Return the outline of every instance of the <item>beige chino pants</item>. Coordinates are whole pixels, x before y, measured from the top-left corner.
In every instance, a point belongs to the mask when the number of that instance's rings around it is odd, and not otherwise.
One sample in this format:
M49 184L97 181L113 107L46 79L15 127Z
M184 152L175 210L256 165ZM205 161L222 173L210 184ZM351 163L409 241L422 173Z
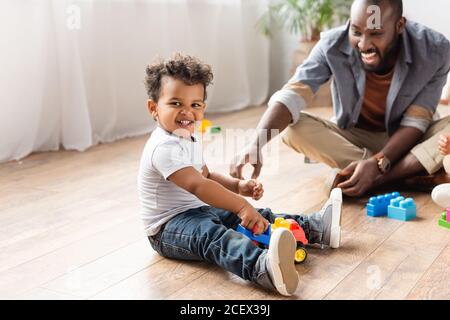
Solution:
M307 157L316 161L324 163L334 168L344 168L354 161L371 158L370 157L383 149L389 138L386 132L372 132L357 128L347 129L341 129L335 124L329 121L305 112L301 112L300 120L294 125L289 127L283 132L282 137L283 142L296 151L303 154ZM417 145L410 151L431 175L442 168L443 157L438 150L438 142L440 134L450 134L450 116L434 122L423 136Z

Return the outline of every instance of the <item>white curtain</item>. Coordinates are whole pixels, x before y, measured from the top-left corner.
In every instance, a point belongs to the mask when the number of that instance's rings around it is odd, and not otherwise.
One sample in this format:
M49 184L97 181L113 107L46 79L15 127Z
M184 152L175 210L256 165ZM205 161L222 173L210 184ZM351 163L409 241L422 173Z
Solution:
M166 57L176 51L197 55L204 61L212 65L215 77L213 86L208 90L208 112L225 112L263 103L267 97L269 84L269 41L256 32L255 23L267 6L267 1L254 0L12 0L1 0L0 8L0 162L22 158L34 151L56 150L60 148L82 150L98 143L148 133L155 125L146 113L146 96L143 83L145 67L156 56Z

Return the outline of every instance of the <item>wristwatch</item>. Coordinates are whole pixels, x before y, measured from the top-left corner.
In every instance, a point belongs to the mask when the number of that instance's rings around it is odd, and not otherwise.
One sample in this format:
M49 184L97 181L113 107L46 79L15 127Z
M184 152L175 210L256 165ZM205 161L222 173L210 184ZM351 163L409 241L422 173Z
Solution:
M384 174L390 171L391 167L391 163L389 159L387 158L383 152L376 153L373 157L377 162L379 170L382 174Z

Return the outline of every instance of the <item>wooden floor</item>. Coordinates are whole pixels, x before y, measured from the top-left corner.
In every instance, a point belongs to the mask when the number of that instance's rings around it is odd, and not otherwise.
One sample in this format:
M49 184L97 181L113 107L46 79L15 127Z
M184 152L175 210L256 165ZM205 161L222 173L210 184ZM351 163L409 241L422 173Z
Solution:
M0 165L0 298L8 299L283 299L208 263L174 261L162 258L152 250L143 232L138 212L136 177L142 149L148 136L93 147L84 153L65 151L35 154L23 160ZM406 223L383 218L374 219L366 216L364 207L368 197L356 200L344 199L342 246L338 250L311 248L306 262L297 267L301 282L293 299L450 299L450 231L436 226L440 209L432 203L429 194L412 194L418 206L418 219ZM256 205L282 212L309 213L321 206L325 199L321 187L330 168L320 164L303 164L303 158L280 143L279 170L264 170L260 179L265 187L265 195ZM256 124L264 109L259 107L227 115L210 117L215 123L225 128L235 127L250 128ZM209 168L226 172L227 168L224 164L209 163ZM273 159L266 159L268 166Z

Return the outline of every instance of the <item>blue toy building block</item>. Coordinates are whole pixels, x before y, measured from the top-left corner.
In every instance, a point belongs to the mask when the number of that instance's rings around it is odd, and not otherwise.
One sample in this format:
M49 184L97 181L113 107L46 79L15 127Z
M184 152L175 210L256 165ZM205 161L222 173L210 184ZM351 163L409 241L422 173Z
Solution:
M256 241L263 244L267 246L269 246L270 240L271 231L271 227L270 223L267 229L263 234L259 235L254 235L253 232L245 228L239 224L237 227L236 231L241 233L243 234L252 240Z
M369 200L368 204L366 205L367 215L373 217L387 216L388 207L390 203L391 200L396 198L400 196L399 192L392 192L394 193L389 193L384 195L380 195L375 197L371 197Z
M388 207L388 217L394 219L404 221L409 221L415 219L416 215L416 207L413 199L411 198L397 197L399 198L393 199Z

